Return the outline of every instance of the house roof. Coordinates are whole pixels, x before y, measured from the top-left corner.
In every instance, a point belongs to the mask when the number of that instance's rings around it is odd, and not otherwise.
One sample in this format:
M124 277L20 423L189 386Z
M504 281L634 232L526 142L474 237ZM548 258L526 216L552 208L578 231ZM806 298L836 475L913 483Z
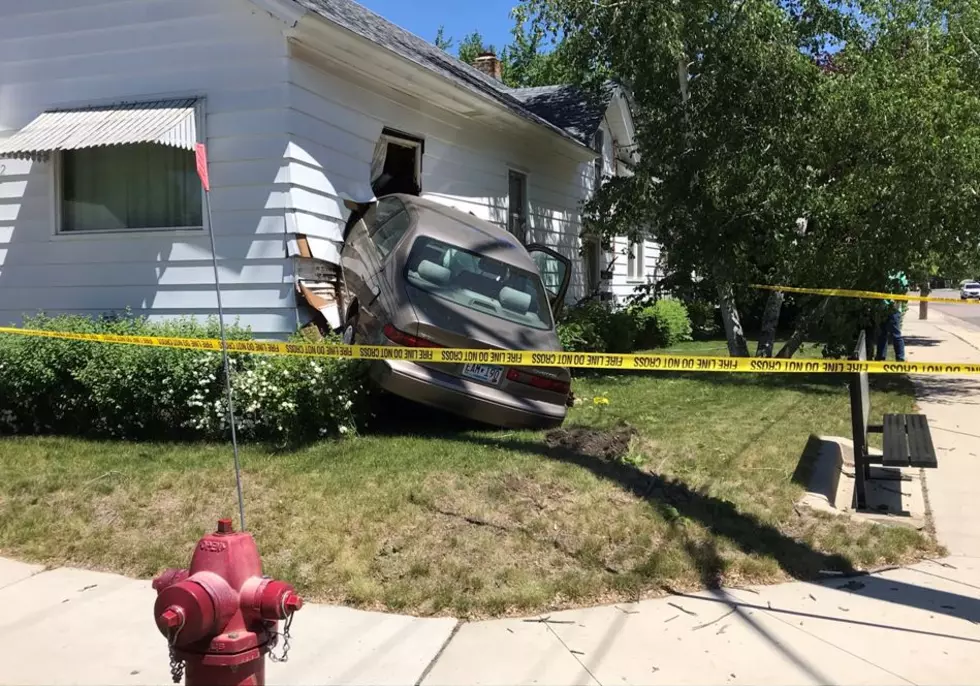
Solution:
M302 7L422 67L475 94L490 98L520 117L537 124L575 143L588 146L604 110L595 114L596 105L582 108L586 99L581 91L570 86L547 87L540 89L510 89L502 83L452 56L440 48L400 27L352 0L294 0Z
M597 97L579 87L568 85L512 89L510 92L534 113L568 132L584 144L589 144L612 100L615 89L611 86L604 87Z

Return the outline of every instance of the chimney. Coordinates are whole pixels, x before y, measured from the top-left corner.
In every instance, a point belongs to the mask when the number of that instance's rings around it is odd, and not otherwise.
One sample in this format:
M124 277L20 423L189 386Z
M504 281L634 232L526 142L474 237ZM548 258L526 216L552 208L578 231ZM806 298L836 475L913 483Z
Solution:
M502 69L501 62L497 57L494 52L488 51L478 55L473 64L474 67L488 76L502 82Z

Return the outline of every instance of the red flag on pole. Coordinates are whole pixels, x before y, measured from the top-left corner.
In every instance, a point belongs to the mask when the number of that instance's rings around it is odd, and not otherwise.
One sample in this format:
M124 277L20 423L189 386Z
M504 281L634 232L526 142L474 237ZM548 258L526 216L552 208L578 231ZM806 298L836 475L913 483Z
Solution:
M208 172L208 165L206 147L203 143L196 143L196 161L197 171L204 189L205 191L210 192L210 186Z

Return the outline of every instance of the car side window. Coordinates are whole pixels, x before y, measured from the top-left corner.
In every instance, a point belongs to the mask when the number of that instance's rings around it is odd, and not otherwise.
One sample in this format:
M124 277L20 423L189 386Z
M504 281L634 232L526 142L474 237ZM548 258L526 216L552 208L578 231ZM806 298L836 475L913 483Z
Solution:
M395 197L386 197L380 199L378 202L372 205L364 216L365 223L368 234L373 236L375 232L391 218L395 214L405 209L403 203Z
M384 198L377 204L377 210L373 224L368 224L368 230L382 258L387 256L410 227L411 218L401 201L395 198Z

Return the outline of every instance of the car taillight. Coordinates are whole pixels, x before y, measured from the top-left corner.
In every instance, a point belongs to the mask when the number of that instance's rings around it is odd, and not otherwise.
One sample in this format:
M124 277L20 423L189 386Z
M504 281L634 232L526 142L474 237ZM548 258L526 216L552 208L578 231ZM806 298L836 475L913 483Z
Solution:
M386 324L383 330L385 337L398 345L405 347L432 348L439 348L446 347L428 339L408 334L396 328L390 324Z
M566 382L511 368L513 369L508 370L507 377L508 380L532 386L554 392L566 394L570 392L570 384Z

